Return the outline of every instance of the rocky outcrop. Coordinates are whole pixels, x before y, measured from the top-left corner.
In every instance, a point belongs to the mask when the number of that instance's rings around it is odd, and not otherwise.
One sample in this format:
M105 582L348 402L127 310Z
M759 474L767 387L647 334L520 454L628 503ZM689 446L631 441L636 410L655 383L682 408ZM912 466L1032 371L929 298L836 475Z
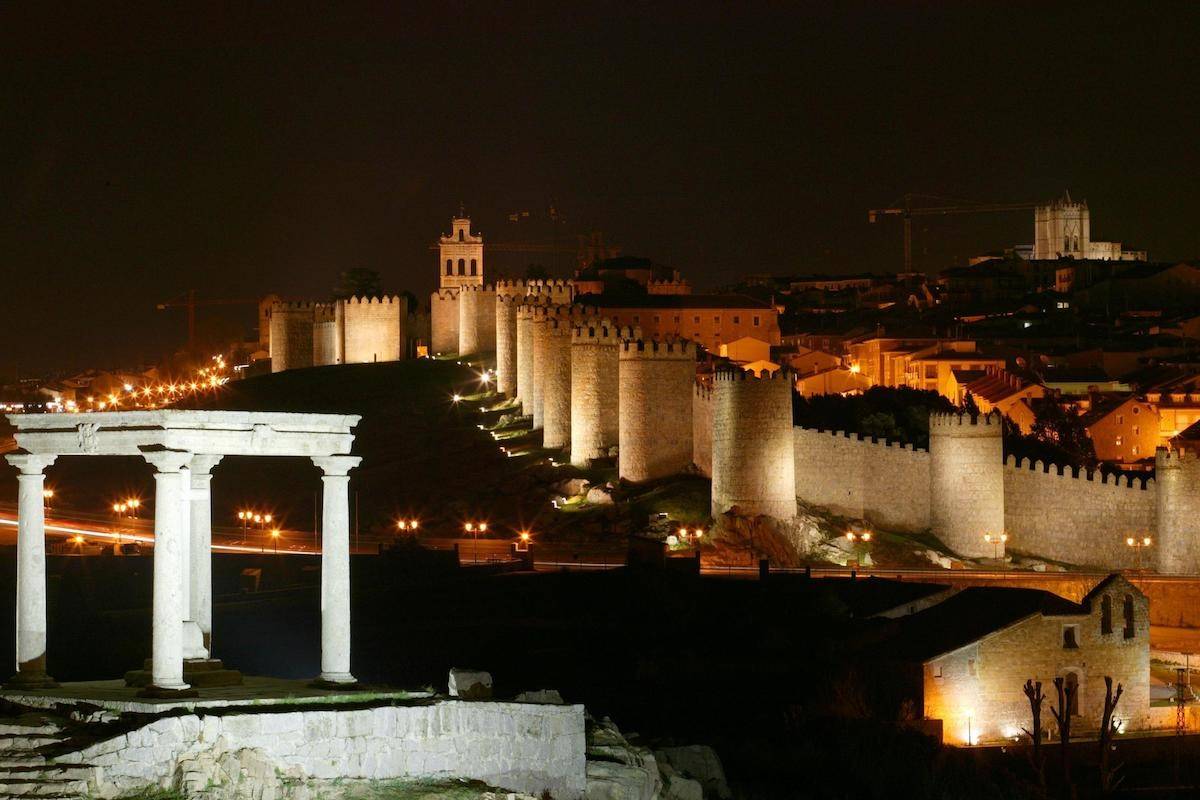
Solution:
M599 721L589 720L588 728L586 800L658 800L663 784L654 755L649 749L631 744L609 718Z
M721 762L713 749L702 745L658 748L655 753L661 771L666 775L671 772L693 781L701 787L705 800L730 800L732 793L727 783Z
M486 700L492 697L492 675L485 671L456 668L452 668L449 673L448 684L448 692L450 696L468 700Z

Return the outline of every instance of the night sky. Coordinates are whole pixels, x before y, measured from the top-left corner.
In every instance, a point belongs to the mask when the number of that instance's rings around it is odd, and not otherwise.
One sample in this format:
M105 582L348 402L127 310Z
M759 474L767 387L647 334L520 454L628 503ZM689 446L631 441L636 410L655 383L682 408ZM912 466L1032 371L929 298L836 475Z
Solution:
M912 191L991 202L1039 201L1069 189L1092 204L1094 238L1120 240L1164 259L1200 256L1200 185L1197 168L1200 6L1000 4L780 4L538 5L490 3L324 9L315 3L256 4L254 12L195 2L191 13L162 11L161 4L73 4L8 2L0 11L0 263L5 287L0 318L0 376L159 359L185 340L184 312L155 312L154 305L193 287L209 298L252 298L268 291L323 297L342 269L361 265L382 271L387 287L426 295L435 281L435 257L427 250L462 200L488 239L546 239L547 226L535 219L518 228L506 221L510 211L560 209L567 232L596 227L630 252L677 267L703 289L745 273L899 269L902 237L897 220L869 227L865 211ZM918 265L934 271L989 249L1032 240L1031 213L936 220L917 229ZM251 325L250 306L201 311Z

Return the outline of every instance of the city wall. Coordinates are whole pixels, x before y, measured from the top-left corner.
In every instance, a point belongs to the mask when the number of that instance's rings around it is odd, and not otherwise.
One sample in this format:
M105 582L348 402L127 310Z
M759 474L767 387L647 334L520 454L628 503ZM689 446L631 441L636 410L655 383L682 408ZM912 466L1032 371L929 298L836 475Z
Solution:
M58 762L96 765L95 794L113 796L179 784L184 791L203 791L222 778L221 767L235 764L234 774L259 785L244 786L244 796L282 796L284 784L313 783L315 788L356 780L473 779L511 791L562 798L582 798L586 784L584 706L488 702L445 701L422 705L402 705L350 710L313 710L251 713L193 714L155 719L149 724L54 759Z
M404 299L398 296L379 298L351 298L338 302L337 310L342 342L341 362L346 363L370 363L399 360L401 356L401 337L406 306Z

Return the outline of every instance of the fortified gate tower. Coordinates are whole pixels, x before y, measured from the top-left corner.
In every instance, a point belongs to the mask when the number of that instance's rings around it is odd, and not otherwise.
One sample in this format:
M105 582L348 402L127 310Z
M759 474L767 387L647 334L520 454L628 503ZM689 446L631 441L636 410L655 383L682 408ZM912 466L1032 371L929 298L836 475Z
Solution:
M460 213L452 221L452 231L450 235L439 238L440 263L440 288L457 288L465 286L482 286L484 282L483 261L483 235L471 233L471 220L460 205Z

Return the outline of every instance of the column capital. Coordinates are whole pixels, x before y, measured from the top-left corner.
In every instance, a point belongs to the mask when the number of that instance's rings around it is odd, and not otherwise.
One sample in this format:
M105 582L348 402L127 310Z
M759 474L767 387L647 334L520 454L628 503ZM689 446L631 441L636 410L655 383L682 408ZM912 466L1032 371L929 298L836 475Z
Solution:
M312 463L323 471L325 477L342 476L348 476L349 471L360 464L362 457L347 455L332 455L321 457L311 457Z
M192 456L189 465L193 478L202 477L211 477L209 474L213 468L219 464L224 457L224 455L202 454Z
M55 462L57 455L43 454L34 454L26 452L14 452L4 456L8 463L19 469L22 475L41 475L46 468Z
M140 446L139 448L144 459L156 468L157 473L178 473L190 463L193 457L192 453L188 451L170 449L160 445Z

